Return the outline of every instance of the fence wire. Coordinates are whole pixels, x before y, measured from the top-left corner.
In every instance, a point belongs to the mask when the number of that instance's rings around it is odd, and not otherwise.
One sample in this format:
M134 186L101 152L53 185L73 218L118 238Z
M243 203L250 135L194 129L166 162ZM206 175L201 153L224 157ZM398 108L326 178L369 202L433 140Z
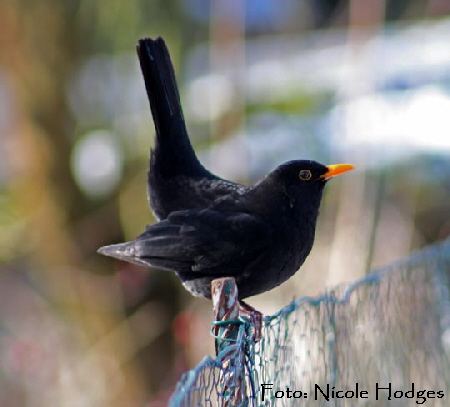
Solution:
M293 302L272 316L265 318L261 342L253 342L249 321L241 324L237 340L231 343L215 358L207 357L195 368L182 377L171 400L171 406L347 406L450 406L450 296L449 287L450 265L450 239L442 243L431 246L383 269L374 272L347 287L339 287L319 297L303 297Z

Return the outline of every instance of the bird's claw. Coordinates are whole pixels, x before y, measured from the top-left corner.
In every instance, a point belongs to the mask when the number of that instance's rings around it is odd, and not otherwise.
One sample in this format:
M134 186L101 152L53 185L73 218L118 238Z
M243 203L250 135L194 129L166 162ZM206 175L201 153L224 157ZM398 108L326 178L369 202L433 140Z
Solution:
M248 304L241 300L240 303L240 309L242 313L248 316L253 327L253 338L255 342L259 342L262 337L262 313L258 311L254 308Z
M259 342L261 340L262 334L261 335L262 327L262 313L256 310L250 313L250 319L254 328L253 337L253 338L255 342Z

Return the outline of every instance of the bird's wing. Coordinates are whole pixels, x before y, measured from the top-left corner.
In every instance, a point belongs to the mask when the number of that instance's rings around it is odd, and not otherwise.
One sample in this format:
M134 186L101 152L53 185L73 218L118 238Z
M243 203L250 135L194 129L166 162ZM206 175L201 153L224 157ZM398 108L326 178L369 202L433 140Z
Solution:
M181 211L172 213L167 220L149 226L145 232L137 238L134 244L134 256L153 266L170 269L181 272L192 272L201 275L218 275L224 273L231 275L240 272L259 257L270 245L270 227L258 217L245 213L225 213L210 209L200 211L192 210Z

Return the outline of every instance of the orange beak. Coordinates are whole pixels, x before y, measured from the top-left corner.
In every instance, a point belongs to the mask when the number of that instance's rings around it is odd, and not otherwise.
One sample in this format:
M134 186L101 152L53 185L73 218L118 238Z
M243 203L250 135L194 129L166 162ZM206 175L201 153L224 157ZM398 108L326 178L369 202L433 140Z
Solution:
M337 164L335 165L328 165L326 166L328 170L322 177L326 180L328 180L336 176L346 172L354 169L355 167L354 165L350 164Z

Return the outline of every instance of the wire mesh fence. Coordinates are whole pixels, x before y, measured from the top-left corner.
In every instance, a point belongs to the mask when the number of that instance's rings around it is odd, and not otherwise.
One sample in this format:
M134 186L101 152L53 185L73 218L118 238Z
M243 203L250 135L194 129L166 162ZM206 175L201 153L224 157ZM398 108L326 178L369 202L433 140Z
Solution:
M265 318L261 342L254 343L250 323L241 319L237 339L226 346L216 358L207 357L195 368L182 377L171 400L171 406L380 406L408 406L424 404L431 406L450 406L450 297L448 280L450 273L450 239L442 243L429 247L383 269L376 271L347 287L339 287L319 297L304 297L293 302L274 315Z

